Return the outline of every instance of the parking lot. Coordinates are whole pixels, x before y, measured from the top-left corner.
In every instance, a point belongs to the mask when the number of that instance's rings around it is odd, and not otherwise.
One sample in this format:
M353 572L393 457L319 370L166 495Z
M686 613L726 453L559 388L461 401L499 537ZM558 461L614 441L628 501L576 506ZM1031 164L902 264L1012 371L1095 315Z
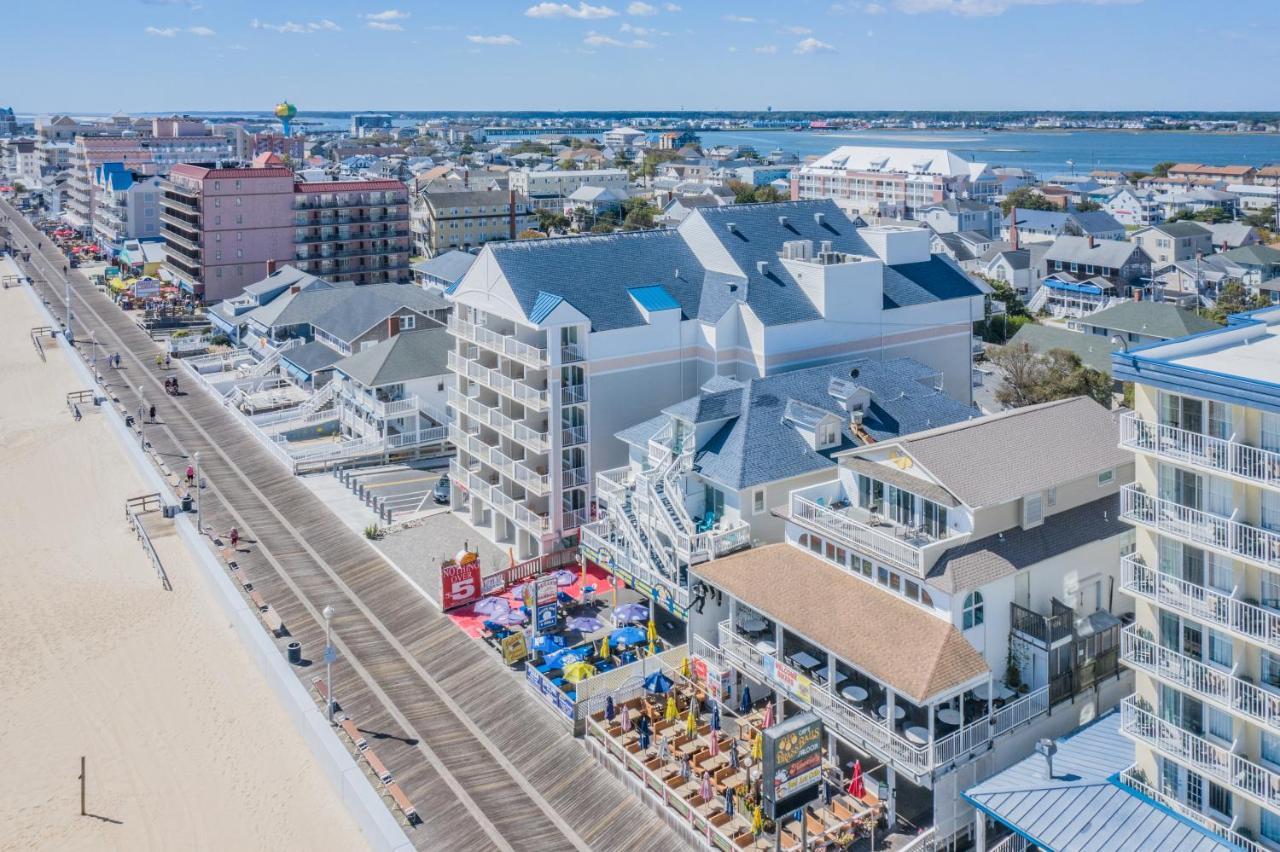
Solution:
M389 513L392 521L404 520L421 513L447 507L447 502L437 504L433 498L433 493L440 479L447 471L447 459L416 463L391 465L348 472L346 476L348 487L378 514L385 516Z

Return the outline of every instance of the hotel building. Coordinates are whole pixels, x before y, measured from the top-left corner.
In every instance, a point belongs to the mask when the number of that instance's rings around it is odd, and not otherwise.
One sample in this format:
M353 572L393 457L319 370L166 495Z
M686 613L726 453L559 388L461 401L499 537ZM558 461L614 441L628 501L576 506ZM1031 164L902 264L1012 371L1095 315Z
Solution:
M1122 661L1136 672L1136 692L1122 707L1121 729L1136 742L1136 761L1125 776L1169 807L1249 849L1280 849L1280 308L1233 317L1228 328L1113 354L1114 378L1134 383L1134 411L1121 419L1121 447L1134 453L1136 478L1122 489L1122 517L1137 530L1136 548L1122 560L1122 590L1136 600L1136 620L1123 634Z
M555 550L593 518L593 473L627 463L627 447L612 436L691 396L716 375L740 381L851 358L911 358L943 375L941 390L966 405L971 402L971 323L983 313L984 289L945 258L930 255L928 230L912 228L856 228L833 202L813 201L697 209L674 230L487 244L449 298L456 308L448 324L457 341L449 363L455 375L455 508L465 511L472 525L522 558Z
M970 162L946 149L882 148L859 146L843 146L799 168L792 180L792 199L830 198L846 210L869 215L910 219L916 211L954 198L991 202L997 193L997 178L987 164Z

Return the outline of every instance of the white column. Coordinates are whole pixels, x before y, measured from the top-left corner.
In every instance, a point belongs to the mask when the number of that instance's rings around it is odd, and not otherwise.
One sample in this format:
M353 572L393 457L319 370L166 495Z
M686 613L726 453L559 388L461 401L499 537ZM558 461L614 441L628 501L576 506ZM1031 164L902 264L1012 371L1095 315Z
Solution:
M888 790L888 794L886 803L887 807L887 821L891 828L896 822L896 773L891 765L886 765L886 781Z
M836 667L834 655L829 652L827 654L827 687L829 694L834 694L835 690L835 681Z
M886 724L891 733L895 727L895 696L893 690L886 686Z
M974 815L975 825L975 852L986 852L987 848L986 831L986 821L985 814L981 811L975 809Z
M935 705L930 703L927 708L928 726L930 750L932 751L932 746L935 739Z

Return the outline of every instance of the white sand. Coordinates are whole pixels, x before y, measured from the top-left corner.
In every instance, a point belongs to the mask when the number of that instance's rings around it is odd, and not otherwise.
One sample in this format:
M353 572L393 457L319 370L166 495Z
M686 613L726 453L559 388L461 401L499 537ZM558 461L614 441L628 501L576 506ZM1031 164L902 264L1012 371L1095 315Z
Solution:
M0 849L357 849L368 846L216 603L180 540L172 533L155 541L175 590L165 592L123 518L123 499L149 491L97 411L74 423L62 400L78 384L63 352L52 346L47 364L40 363L25 332L42 322L26 292L0 289L0 541L5 549L0 561ZM117 822L79 816L79 756L88 756L88 811Z

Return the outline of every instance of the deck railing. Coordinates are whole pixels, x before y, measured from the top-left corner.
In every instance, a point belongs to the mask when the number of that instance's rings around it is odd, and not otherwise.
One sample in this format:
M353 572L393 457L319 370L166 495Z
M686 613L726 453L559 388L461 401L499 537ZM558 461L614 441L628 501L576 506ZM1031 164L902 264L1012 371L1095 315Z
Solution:
M1280 487L1280 452L1264 449L1163 424L1148 422L1132 412L1120 417L1120 446L1180 463L1193 465L1224 473L1264 485Z
M918 576L923 576L923 561L920 549L890 534L864 523L847 513L824 507L798 494L792 494L791 513L792 520L817 532L834 536L847 546L876 556Z
M1236 844L1248 852L1268 852L1263 846L1231 829L1218 823L1206 814L1199 812L1176 799L1160 792L1138 777L1136 765L1132 765L1121 772L1120 782L1165 807ZM988 849L994 850L995 846Z
M1262 565L1273 566L1280 564L1280 533L1240 522L1149 494L1130 483L1121 490L1121 514L1124 519L1150 527L1162 533L1210 548L1236 558L1246 559Z

